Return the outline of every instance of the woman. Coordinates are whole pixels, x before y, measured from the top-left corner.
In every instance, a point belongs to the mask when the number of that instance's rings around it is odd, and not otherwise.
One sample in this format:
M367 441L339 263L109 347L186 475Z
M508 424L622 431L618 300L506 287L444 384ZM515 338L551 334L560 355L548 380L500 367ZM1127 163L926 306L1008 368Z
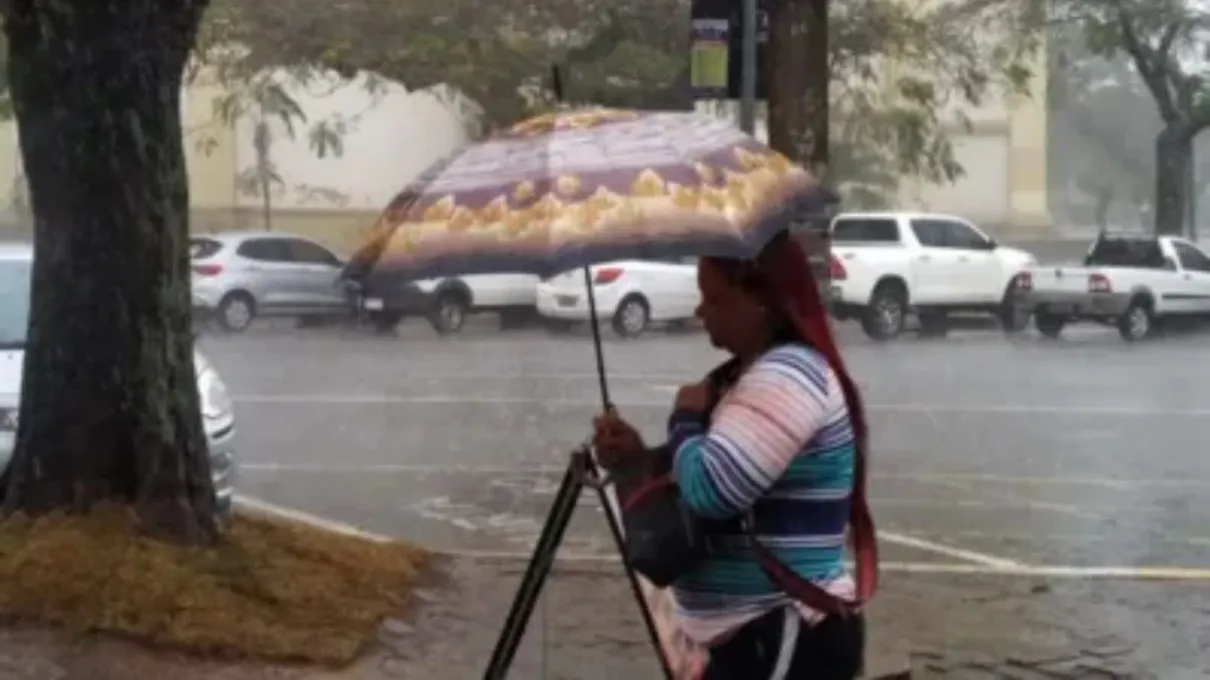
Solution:
M861 602L873 591L873 531L864 502L865 425L859 397L835 346L815 282L800 244L784 235L774 240L755 261L701 259L697 275L702 300L697 311L713 344L733 355L730 379L686 385L679 390L669 424L667 450L673 451L672 471L684 505L702 519L713 520L751 517L755 538L799 578L811 582L841 603ZM704 680L783 678L850 680L860 674L864 643L864 621L858 605L830 615L793 598L769 578L739 522L726 523L735 529L710 536L714 551L701 565L672 584L683 631L711 652ZM603 464L612 468L638 462L648 450L633 427L612 412L596 420L594 441ZM846 529L852 519L858 538L862 593L844 564Z

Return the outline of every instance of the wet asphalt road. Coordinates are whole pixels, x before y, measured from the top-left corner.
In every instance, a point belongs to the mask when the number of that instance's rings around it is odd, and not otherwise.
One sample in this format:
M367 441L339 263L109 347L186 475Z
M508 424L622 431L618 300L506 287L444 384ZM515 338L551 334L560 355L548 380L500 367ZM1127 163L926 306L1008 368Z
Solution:
M872 501L883 537L883 558L889 562L990 567L1144 567L1210 571L1210 363L1210 334L1191 334L1130 347L1109 330L1075 330L1057 344L1030 335L1010 340L993 331L960 333L942 340L906 339L886 346L871 343L846 326L841 335L851 370L864 388L873 438ZM393 339L344 330L299 331L268 329L237 337L205 336L201 345L230 386L236 400L242 467L239 489L244 495L436 547L461 550L521 552L533 541L562 471L566 451L584 438L599 401L588 335L561 337L536 331L497 332L490 322L477 324L458 337L441 341L423 326L406 327ZM655 441L676 386L700 376L720 359L700 333L654 334L637 341L607 340L607 356L614 402ZM595 497L586 495L565 546L578 554L612 551Z

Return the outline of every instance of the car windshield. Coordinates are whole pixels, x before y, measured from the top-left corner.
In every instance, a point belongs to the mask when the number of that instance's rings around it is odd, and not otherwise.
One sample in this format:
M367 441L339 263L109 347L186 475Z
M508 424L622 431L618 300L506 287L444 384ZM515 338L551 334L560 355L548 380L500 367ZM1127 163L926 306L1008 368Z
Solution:
M30 296L30 262L21 260L0 260L0 351L20 349L24 347L28 323Z

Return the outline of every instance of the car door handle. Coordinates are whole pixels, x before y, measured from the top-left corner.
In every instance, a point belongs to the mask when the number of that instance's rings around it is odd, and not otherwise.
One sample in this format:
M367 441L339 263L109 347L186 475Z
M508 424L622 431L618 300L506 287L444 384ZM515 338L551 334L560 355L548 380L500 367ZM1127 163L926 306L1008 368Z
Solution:
M927 255L920 255L917 259L920 261L931 261L931 256Z
M969 258L966 256L961 256L958 258L958 262L964 263L969 261Z
M1186 280L1191 280L1192 278L1192 276L1190 274L1186 274L1182 277Z

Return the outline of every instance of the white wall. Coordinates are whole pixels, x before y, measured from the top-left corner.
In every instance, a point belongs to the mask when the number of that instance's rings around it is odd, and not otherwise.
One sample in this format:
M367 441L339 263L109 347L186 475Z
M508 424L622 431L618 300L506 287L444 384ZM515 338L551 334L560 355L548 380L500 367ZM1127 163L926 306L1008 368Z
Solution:
M953 184L937 185L917 181L906 183L901 192L902 207L959 215L980 224L1003 225L1010 215L1010 141L1006 133L990 132L985 134L953 134L951 138L957 162L963 166L966 174Z
M466 103L427 92L408 92L399 84L379 81L370 89L365 76L341 85L335 76L323 83L291 84L286 88L307 115L307 122L296 124L296 138L290 139L281 123L273 125L274 139L270 156L286 187L274 190L273 206L282 209L320 209L379 210L424 169L468 142ZM320 120L341 121L345 126L342 156L319 158L311 146L307 132ZM243 173L257 164L253 144L254 118L246 115L236 125L236 173ZM261 196L238 191L237 201L240 206L261 206Z

